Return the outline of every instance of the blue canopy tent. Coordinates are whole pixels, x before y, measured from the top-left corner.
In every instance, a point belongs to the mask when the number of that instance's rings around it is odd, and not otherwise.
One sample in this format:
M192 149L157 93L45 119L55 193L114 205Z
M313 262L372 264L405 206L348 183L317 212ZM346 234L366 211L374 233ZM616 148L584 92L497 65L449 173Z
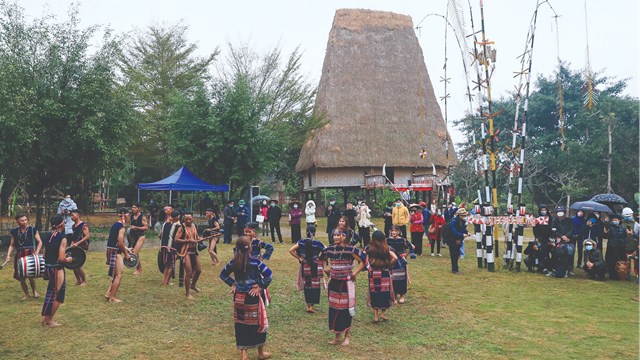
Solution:
M207 183L200 179L190 172L187 168L183 166L171 175L161 180L151 183L138 183L138 201L140 201L140 190L157 191L169 191L169 202L172 202L172 191L201 191L224 192L229 192L229 185L214 185Z

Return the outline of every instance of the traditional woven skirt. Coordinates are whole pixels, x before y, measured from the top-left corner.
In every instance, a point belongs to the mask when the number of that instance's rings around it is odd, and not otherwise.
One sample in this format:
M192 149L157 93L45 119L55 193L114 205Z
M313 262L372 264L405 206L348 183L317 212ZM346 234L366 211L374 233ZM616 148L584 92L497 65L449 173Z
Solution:
M64 303L66 288L66 276L63 267L51 267L47 266L45 270L48 276L48 285L46 294L41 314L43 316L51 316L54 302L57 301L61 303ZM63 272L63 281L59 291L57 289L57 275L58 270Z
M118 253L117 249L107 248L106 253L106 265L108 265L109 266L108 271L108 275L109 277L113 277L114 275L116 263L116 258Z
M328 324L331 331L337 334L343 333L350 329L352 321L353 312L350 308L355 309L355 294L351 294L351 297L350 297L348 280L344 280L330 279L328 287L329 305Z
M260 296L251 296L246 292L236 292L234 295L234 316L236 345L239 350L254 348L265 344L266 340L268 323L265 304Z
M319 304L320 302L321 283L323 280L323 267L322 263L314 262L310 264L306 262L301 264L298 276L298 290L304 290L305 303L310 304ZM312 271L312 266L316 268L316 276L313 276Z
M393 292L399 295L403 295L407 293L408 284L407 277L407 273L406 268L396 267L391 270L391 278L393 282Z
M34 253L33 249L29 248L24 248L26 249L18 249L14 258L14 273L13 275L14 279L18 280L22 280L19 275L18 270L18 262L22 257L27 256L34 254Z
M371 269L368 273L369 284L368 301L368 306L374 309L381 310L385 310L391 307L394 299L394 290L391 281L391 276L389 271L385 269Z

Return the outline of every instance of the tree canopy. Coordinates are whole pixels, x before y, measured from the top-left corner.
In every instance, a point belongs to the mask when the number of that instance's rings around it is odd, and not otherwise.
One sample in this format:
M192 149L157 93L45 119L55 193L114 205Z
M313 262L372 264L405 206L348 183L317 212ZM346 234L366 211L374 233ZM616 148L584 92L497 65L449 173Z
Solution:
M608 147L607 122L611 117L613 126L612 143L612 166L613 170L612 189L631 203L638 188L638 128L639 106L638 99L622 95L627 81L613 79L602 73L596 74L595 83L599 92L597 105L590 111L583 106L583 87L585 79L583 72L572 70L564 63L556 74L538 77L535 89L531 92L527 119L527 135L525 165L525 200L530 204L555 204L565 200L568 195L575 201L586 199L598 193L606 192L607 168L606 160ZM455 179L460 195L467 199L474 199L479 178L473 169L474 145L467 141L460 152L463 159L455 173ZM500 146L510 145L510 137L515 111L515 102L512 96L495 101L493 108L503 112L494 119L496 128L502 130ZM565 119L564 140L560 131L558 105L558 81L562 83ZM498 170L500 203L504 205L507 192L507 175L505 171ZM456 123L468 136L473 129L470 121L463 119Z

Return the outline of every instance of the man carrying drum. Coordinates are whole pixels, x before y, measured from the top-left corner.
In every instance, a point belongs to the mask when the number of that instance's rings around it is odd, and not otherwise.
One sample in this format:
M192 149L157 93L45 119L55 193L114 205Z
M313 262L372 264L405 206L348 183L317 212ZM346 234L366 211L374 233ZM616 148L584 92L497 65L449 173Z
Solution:
M65 251L67 247L67 240L65 237L65 222L62 216L56 215L49 220L52 226L52 231L45 243L45 264L47 276L49 282L41 313L42 317L42 325L49 327L56 327L62 325L53 320L54 316L61 303L64 303L65 295L65 272L62 264L68 264L73 261L73 257L68 257Z
M116 297L122 278L124 267L124 259L129 260L130 258L129 249L126 248L124 243L125 233L125 224L129 217L129 210L123 207L118 210L118 221L115 222L110 229L107 245L106 256L107 260L106 264L109 265L108 275L112 280L105 296L110 303L118 303L123 301Z
M42 241L38 232L35 228L28 225L28 219L26 215L22 214L14 216L18 226L10 231L11 237L11 241L7 253L6 262L11 261L11 254L14 248L16 249L16 255L14 261L14 278L20 282L24 295L23 300L29 299L30 295L28 287L26 283L26 277L20 277L18 271L18 262L22 257L34 254L37 256L40 252L42 245ZM28 278L33 294L34 299L40 297L36 290L35 278Z
M70 246L74 247L78 247L85 251L89 250L89 242L90 234L88 225L83 221L82 222L81 217L80 210L76 209L71 211L71 218L73 222L72 228L73 232L69 238ZM76 285L81 286L86 286L86 275L83 268L79 267L80 268L73 269L73 271L77 281Z
M193 299L191 292L192 290L199 293L200 289L195 287L201 272L201 266L197 247L198 239L197 228L193 223L193 214L190 212L184 212L184 226L179 228L174 240L178 248L182 248L178 255L183 257L183 262L186 274L184 280L184 285L187 299Z
M130 240L129 247L133 249L134 254L139 257L139 252L145 240L145 233L148 229L148 222L146 217L142 214L140 204L138 203L133 203L131 210L132 212L130 229L129 240ZM140 260L139 259L136 271L132 274L137 275L143 272Z

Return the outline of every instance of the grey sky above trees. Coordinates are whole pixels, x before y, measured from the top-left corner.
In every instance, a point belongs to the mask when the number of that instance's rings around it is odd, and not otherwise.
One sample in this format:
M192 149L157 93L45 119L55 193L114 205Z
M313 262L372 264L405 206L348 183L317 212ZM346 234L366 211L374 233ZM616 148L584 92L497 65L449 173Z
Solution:
M80 6L80 18L84 26L98 24L107 25L117 32L125 32L143 28L155 23L173 24L181 20L189 27L188 40L198 44L199 55L205 56L228 42L239 43L248 42L259 51L265 51L278 44L286 54L299 46L303 54L301 60L302 72L311 76L312 82L319 80L328 35L336 8L369 8L411 15L416 26L428 13L445 14L447 0L435 1L357 1L353 0L329 1L241 1L225 2L198 0L183 1L153 0L83 0ZM622 0L614 2L587 0L589 41L592 68L596 71L605 70L607 75L621 79L630 78L626 94L638 96L639 50L640 39L639 2L635 0ZM558 50L556 34L559 34L559 54L562 60L570 63L571 68L580 69L585 65L586 32L584 0L551 0L551 4L559 15L557 31L553 14L546 6L540 8L534 53L533 72L534 80L539 74L550 75L556 70ZM496 42L498 57L492 82L494 98L498 98L513 90L518 81L511 76L520 68L517 57L522 51L536 1L484 0L487 37ZM435 80L441 78L444 59L444 22L438 17L428 17L417 32L437 96L443 96L442 84ZM451 97L449 119L461 118L468 106L464 97L464 76L455 39L450 36L448 59ZM28 0L20 3L29 15L37 17L42 15L46 5L49 12L63 16L72 2L68 0ZM479 23L478 0L470 0L475 10L476 23ZM457 143L464 140L457 130L452 136ZM470 18L465 14L468 27Z

